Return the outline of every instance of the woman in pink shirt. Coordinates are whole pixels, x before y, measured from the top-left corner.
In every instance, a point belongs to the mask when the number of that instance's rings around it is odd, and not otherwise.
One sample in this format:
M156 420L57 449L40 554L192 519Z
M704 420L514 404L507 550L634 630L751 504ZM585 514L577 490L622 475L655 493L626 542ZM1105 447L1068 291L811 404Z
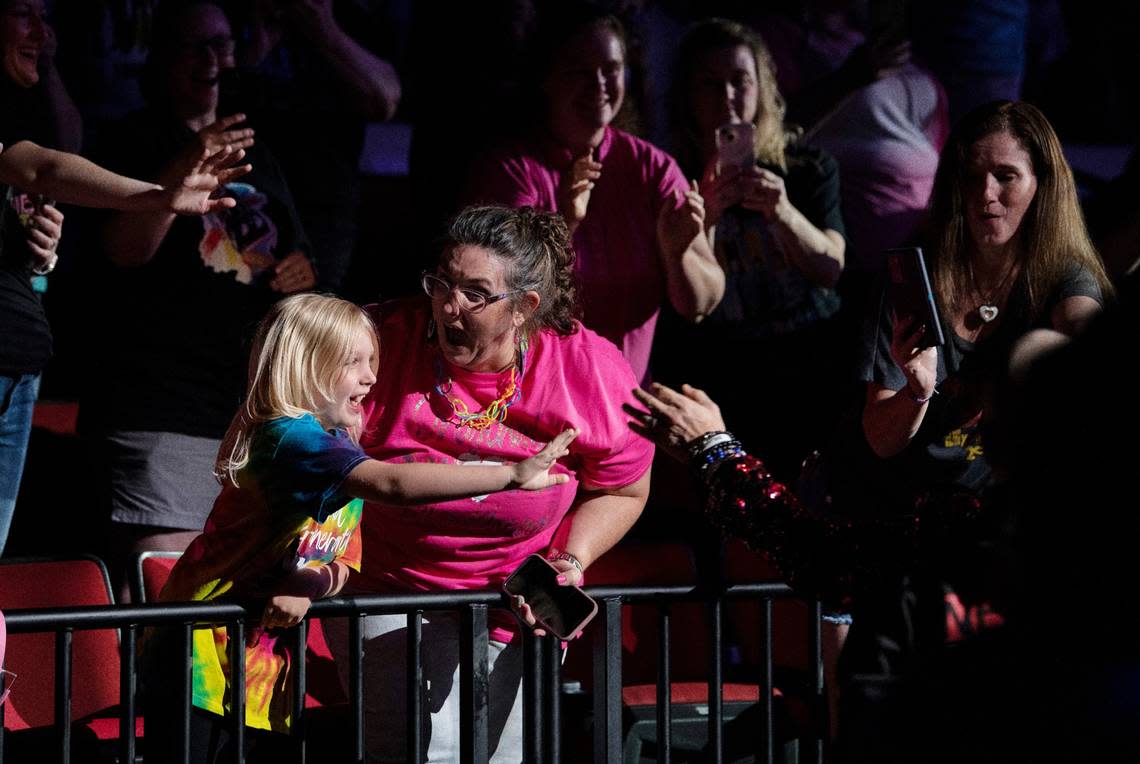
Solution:
M496 588L529 554L543 554L559 569L566 584L581 583L584 571L627 532L642 511L648 491L653 446L630 431L620 408L637 382L629 365L614 345L577 322L568 230L561 216L525 208L484 207L465 210L451 223L437 268L422 276L426 297L389 303L371 310L380 335L380 369L387 369L364 403L363 449L380 461L473 464L517 463L570 425L581 430L568 455L551 469L569 476L569 481L539 494L510 491L468 499L402 507L367 503L362 524L362 568L348 587L359 594ZM364 647L366 738L370 761L405 761L406 616L383 615L366 618ZM422 628L429 760L458 760L460 714L458 624L454 615L428 613ZM516 620L506 611L491 611L489 651L489 729L493 761L521 761L521 647ZM330 632L344 632L345 626L329 620Z
M534 47L540 58L536 63L539 126L535 131L475 165L468 197L474 202L536 207L561 214L571 232L581 286L584 324L618 345L640 381L647 378L651 346L659 311L666 300L684 318L697 322L714 309L724 292L724 275L710 249L704 233L704 206L695 182L690 185L672 157L648 143L612 126L625 98L626 46L621 23L614 17L587 10L551 7L545 10Z

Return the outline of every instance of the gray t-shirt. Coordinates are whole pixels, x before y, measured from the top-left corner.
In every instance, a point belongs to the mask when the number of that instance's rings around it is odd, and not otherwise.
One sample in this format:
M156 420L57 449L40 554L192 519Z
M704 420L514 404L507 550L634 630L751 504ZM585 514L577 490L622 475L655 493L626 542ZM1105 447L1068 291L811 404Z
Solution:
M1036 319L1030 315L1027 290L1022 280L1015 285L995 331L980 342L967 342L944 325L948 345L938 348L937 391L915 436L904 451L887 461L889 476L898 483L893 488L913 497L932 491L963 490L976 494L989 480L991 469L985 458L980 427L984 401L1006 363L1009 350L1019 337L1031 329L1051 326L1051 312L1060 301L1075 296L1087 296L1103 303L1101 289L1091 271L1075 265L1056 285ZM882 298L872 301L865 327L860 379L900 391L906 384L906 377L890 356L890 348L893 326L889 304Z

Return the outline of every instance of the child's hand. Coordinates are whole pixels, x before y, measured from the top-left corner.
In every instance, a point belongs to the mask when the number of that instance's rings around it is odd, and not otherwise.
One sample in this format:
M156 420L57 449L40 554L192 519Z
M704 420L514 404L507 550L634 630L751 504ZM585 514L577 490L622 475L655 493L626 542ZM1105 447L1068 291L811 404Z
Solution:
M260 626L265 629L282 628L289 628L296 625L303 619L309 608L312 601L309 597L279 594L271 597L264 608Z
M537 454L511 467L511 486L526 490L539 490L552 486L565 483L569 480L569 476L564 474L549 474L549 470L558 459L568 454L568 446L579 433L579 429L571 428L562 432Z

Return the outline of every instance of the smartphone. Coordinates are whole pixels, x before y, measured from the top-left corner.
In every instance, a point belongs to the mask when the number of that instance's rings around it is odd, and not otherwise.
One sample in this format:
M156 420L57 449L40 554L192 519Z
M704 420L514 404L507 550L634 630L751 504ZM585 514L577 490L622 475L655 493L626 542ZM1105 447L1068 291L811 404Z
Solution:
M531 609L540 627L561 640L570 640L597 614L597 603L577 586L564 586L557 583L558 570L540 555L532 554L507 578L502 587L504 592L511 596L522 595Z
M717 153L717 174L722 173L727 167L737 167L743 170L751 167L756 161L754 136L755 132L755 126L748 122L723 125L716 130L715 137Z
M926 331L919 343L920 347L943 346L945 341L939 310L933 294L932 285L921 247L906 247L885 250L887 273L887 297L896 314L900 318L915 316L925 325Z

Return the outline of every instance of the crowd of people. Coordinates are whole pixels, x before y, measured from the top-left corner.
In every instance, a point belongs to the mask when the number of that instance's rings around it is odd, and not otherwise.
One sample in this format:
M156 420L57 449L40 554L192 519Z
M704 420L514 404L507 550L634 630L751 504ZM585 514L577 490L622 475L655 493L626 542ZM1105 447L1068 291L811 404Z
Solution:
M1086 229L1075 178L1048 118L1018 96L1021 73L964 70L940 83L941 47L908 37L901 3L801 2L796 13L689 19L668 75L637 70L640 41L603 3L523 3L501 17L519 53L471 66L514 65L488 92L513 97L453 142L430 120L416 139L411 174L424 222L447 208L417 284L370 285L370 293L405 296L362 308L342 297L362 213L358 161L365 122L392 118L404 97L423 99L378 52L356 5L325 0L165 0L105 7L113 24L144 20L146 32L102 59L141 50L136 109L98 127L98 147L86 151L84 116L103 120L112 99L86 83L82 111L70 95L43 0L0 0L0 333L0 555L15 508L40 379L52 356L52 331L42 303L65 231L77 241L63 255L87 258L100 310L85 325L99 364L79 384L84 467L107 537L101 545L121 601L129 600L126 566L141 550L181 551L163 600L264 600L263 619L247 638L246 725L269 734L290 731L292 647L283 632L304 617L312 600L339 594L495 589L530 554L546 556L564 586L584 583L591 565L633 530L644 512L672 513L675 503L654 501L656 449L689 465L706 519L769 557L794 589L823 601L839 647L836 760L915 761L921 679L940 658L942 601L948 589L1028 623L1018 577L997 563L995 549L1021 548L1028 467L1014 452L1033 429L1033 408L1016 394L1050 387L1037 376L1091 325L1113 327L1134 313L1114 310L1129 245L1114 231L1111 275ZM364 619L365 729L369 761L405 760L407 616L374 614ZM517 597L490 618L488 720L492 762L522 759L522 630L535 624L528 602ZM422 620L425 739L429 761L458 758L459 619L431 613ZM193 761L229 755L227 629L194 631ZM148 760L174 760L177 654L176 636L157 629L145 638ZM939 326L891 302L887 248L922 246ZM990 28L995 41L1026 32L1023 23L997 28L983 10L943 21ZM651 92L666 94L668 130L650 130L639 120ZM347 687L347 625L331 619L325 627ZM419 256L386 250L368 256L395 260Z

